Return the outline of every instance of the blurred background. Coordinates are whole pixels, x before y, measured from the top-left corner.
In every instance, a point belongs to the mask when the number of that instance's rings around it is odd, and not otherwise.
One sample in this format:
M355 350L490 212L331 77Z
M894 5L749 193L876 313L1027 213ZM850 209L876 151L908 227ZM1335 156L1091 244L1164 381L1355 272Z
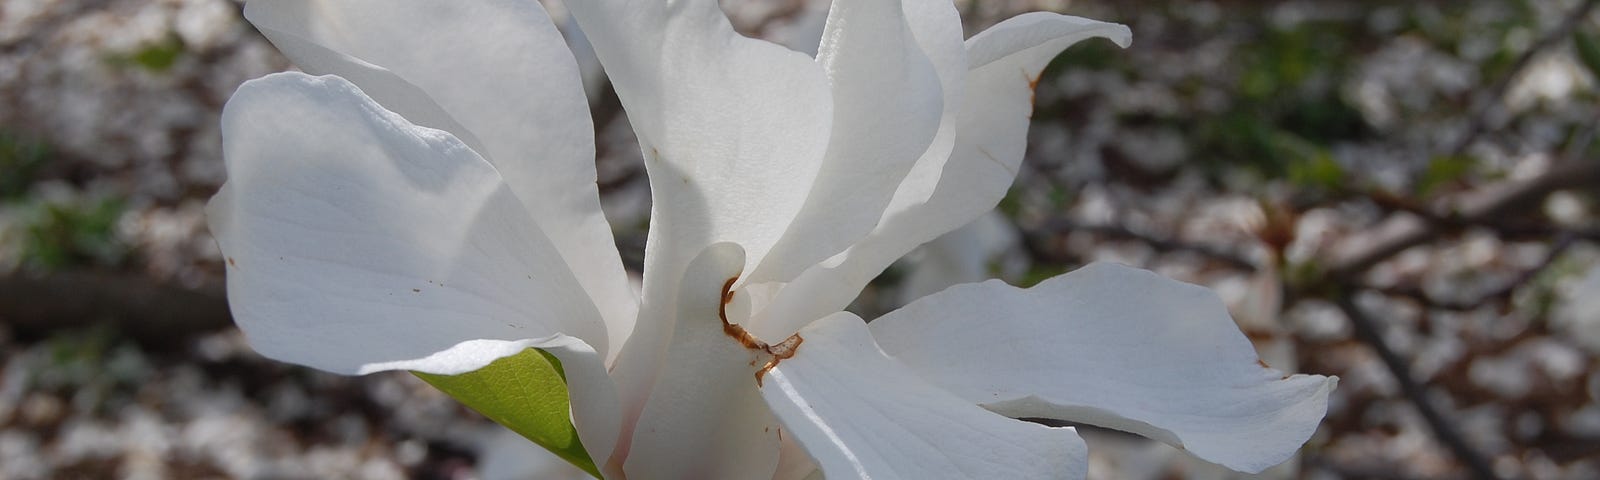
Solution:
M1263 478L1600 478L1600 17L1595 0L1311 1L1184 1L960 0L969 34L1019 12L1050 10L1128 24L1136 39L1127 51L1102 41L1077 45L1056 60L1039 86L1029 153L1016 185L994 214L936 241L884 273L852 308L869 318L950 284L996 277L1024 286L1099 259L1126 263L1215 289L1269 364L1282 370L1341 376L1326 421L1297 458ZM229 0L0 0L0 479L89 478L553 478L563 474L526 445L407 374L339 377L262 359L247 347L227 316L219 254L205 227L202 206L224 179L218 130L219 109L241 81L292 67L241 18L241 3ZM649 191L631 131L603 77L593 70L587 83L599 134L599 183L625 262L636 271L642 257ZM1092 479L1238 478L1165 445L1114 432L1088 429ZM813 52L828 2L800 0L724 0L737 29ZM565 9L550 3L559 25Z

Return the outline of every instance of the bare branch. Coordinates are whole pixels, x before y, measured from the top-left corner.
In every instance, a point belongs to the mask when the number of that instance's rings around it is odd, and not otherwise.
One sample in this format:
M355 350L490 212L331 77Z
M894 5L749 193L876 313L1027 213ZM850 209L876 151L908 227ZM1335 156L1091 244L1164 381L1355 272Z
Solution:
M157 284L135 275L82 272L69 272L37 276L13 275L0 277L0 320L25 336L41 336L57 330L87 326L102 322L113 322L120 331L147 345L170 346L193 335L228 327L231 321L225 297L220 288L196 290Z
M1428 400L1426 390L1412 377L1409 366L1383 339L1375 321L1355 303L1352 292L1344 292L1335 298L1338 305L1348 318L1358 339L1372 348L1393 376L1408 400L1418 411L1437 437L1471 473L1477 479L1493 479L1497 478L1488 460L1468 443L1454 427Z
M1116 239L1137 241L1143 243L1160 252L1185 252L1194 253L1245 272L1255 272L1258 268L1255 263L1239 254L1220 247L1171 239L1148 233L1136 231L1121 225L1097 225L1085 224L1062 218L1046 220L1037 231L1042 233L1057 234L1076 232L1085 232Z
M1586 0L1565 17L1562 23L1532 44L1516 59L1504 75L1498 79L1486 95L1479 101L1467 130L1451 150L1452 155L1458 156L1464 153L1482 134L1487 132L1489 119L1505 96L1511 84L1520 73L1529 66L1534 58L1541 52L1566 40L1599 4L1600 0Z
M1535 279L1542 272L1548 269L1567 249L1573 245L1578 237L1568 234L1561 237L1553 244L1550 250L1538 264L1519 273L1516 277L1496 288L1488 291L1471 301L1460 301L1437 299L1422 289L1414 286L1396 286L1388 287L1360 286L1386 295L1410 298L1428 308L1455 311L1470 311L1479 309L1493 302L1509 302L1515 292Z
M1449 218L1453 222L1490 225L1503 218L1539 208L1545 198L1552 193L1563 190L1600 187L1600 162L1586 161L1570 161L1556 167L1539 176L1527 180L1507 183L1483 189L1471 195L1460 198L1454 211L1433 214L1434 218ZM1328 270L1337 278L1352 279L1369 268L1410 248L1430 242L1446 233L1435 224L1423 224L1376 242L1369 247L1343 257Z

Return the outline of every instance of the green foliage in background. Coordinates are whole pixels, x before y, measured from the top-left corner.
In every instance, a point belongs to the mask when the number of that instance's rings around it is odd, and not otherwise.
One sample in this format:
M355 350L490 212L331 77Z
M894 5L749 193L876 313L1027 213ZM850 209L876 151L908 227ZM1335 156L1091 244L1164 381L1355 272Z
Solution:
M185 53L185 45L181 38L175 33L169 33L158 40L143 44L131 52L124 52L112 54L106 57L108 64L119 67L136 67L155 73L161 73L170 70Z
M1574 48L1580 60L1594 78L1600 79L1600 40L1593 34L1580 29L1574 32L1573 37Z
M26 192L41 168L45 165L49 150L43 142L5 132L0 132L0 201L18 198Z
M121 265L130 254L130 248L117 237L116 226L126 207L122 200L114 198L84 199L61 202L41 201L21 206L23 216L21 253L24 266L45 270L56 270L75 266L114 267Z
M131 400L143 383L149 380L153 371L145 358L135 346L106 324L88 328L67 330L56 333L44 342L46 348L33 350L20 360L29 367L21 370L25 374L23 382L35 388L60 394L68 398L75 409L83 411L106 411Z
M1476 171L1478 167L1477 159L1471 156L1465 155L1454 156L1450 155L1442 155L1431 158L1415 185L1416 192L1420 197L1432 193L1441 186L1460 181Z
M1215 170L1227 169L1227 164L1245 168L1265 178L1287 178L1294 184L1314 191L1338 188L1345 179L1344 168L1335 161L1329 147L1336 142L1358 140L1372 134L1359 111L1346 102L1336 85L1351 72L1352 46L1348 25L1328 22L1306 22L1287 29L1270 28L1260 34L1261 40L1242 47L1236 88L1238 94L1232 109L1207 117L1191 119L1203 159L1225 163Z

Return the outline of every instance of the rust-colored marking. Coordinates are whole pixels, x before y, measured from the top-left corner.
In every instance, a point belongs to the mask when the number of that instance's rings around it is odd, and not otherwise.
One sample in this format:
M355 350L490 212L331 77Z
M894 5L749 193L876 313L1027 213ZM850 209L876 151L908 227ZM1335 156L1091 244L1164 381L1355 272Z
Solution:
M758 387L762 386L764 375L779 364L781 360L793 357L804 340L798 333L790 336L777 345L770 345L756 337L741 326L730 322L727 317L726 308L733 301L734 292L730 289L739 277L735 276L725 281L721 291L721 302L718 313L725 334L739 342L745 348L767 354L771 358L754 374ZM752 361L749 365L754 366L758 359Z
M767 372L776 367L783 360L793 357L804 340L798 333L792 335L776 346L769 347L766 352L772 355L772 359L765 364L755 375L758 387L762 387L764 376Z
M1029 105L1033 105L1036 100L1036 93L1037 87L1043 76L1042 70L1038 76L1031 76L1024 70L1022 73L1029 86L1030 96ZM1031 109L1028 115L1030 119L1032 114Z
M776 359L784 359L791 358L795 353L800 345L804 340L797 333L789 337L779 344L775 345L768 349L768 352L772 354Z
M1255 343L1265 342L1277 339L1277 334L1269 330L1246 329L1242 330L1248 339Z
M755 374L755 378L758 388L764 387L764 375L769 371L777 366L778 360L774 359L763 365Z
M1255 362L1261 367L1267 369L1272 369L1272 367L1263 360L1259 358ZM1285 380L1289 379L1292 375L1285 372L1280 378L1280 380Z
M730 322L726 314L726 308L732 302L734 295L730 288L739 277L735 276L728 279L722 287L721 300L718 314L723 326L724 333L733 338L746 348L764 351L768 350L768 346L758 338L751 334L741 326Z
M227 257L227 263L231 266L237 268L237 264L234 258L232 257Z

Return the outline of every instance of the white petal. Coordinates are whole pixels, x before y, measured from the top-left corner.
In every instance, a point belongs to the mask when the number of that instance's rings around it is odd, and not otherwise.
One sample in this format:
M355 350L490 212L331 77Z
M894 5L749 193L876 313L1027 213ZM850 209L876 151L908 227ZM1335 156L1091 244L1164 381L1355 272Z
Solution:
M436 2L417 0L260 0L247 2L245 15L302 69L315 74L337 74L350 80L386 108L418 124L448 131L461 139L492 164L537 224L541 225L607 321L610 343L619 347L631 331L638 304L624 274L609 227L600 211L595 180L593 131L575 60L538 2L503 0Z
M870 323L883 349L929 381L973 402L1010 416L1056 418L1130 431L1181 447L1199 457L1240 471L1257 472L1287 459L1311 436L1325 413L1328 395L1338 379L1307 375L1287 376L1262 364L1252 346L1234 324L1221 300L1207 289L1163 278L1155 273L1099 262L1024 290L995 281L957 286L913 303Z
M745 262L742 250L732 243L717 243L705 249L686 269L679 304L679 318L659 376L635 428L623 468L629 478L714 479L746 479L771 478L777 468L780 453L775 421L756 389L756 373L764 360L725 332L719 312L723 305L723 287L738 275Z
M735 32L715 0L588 0L568 4L610 77L639 139L650 178L653 204L646 251L640 320L612 370L628 412L637 412L656 377L674 327L678 284L689 260L703 248L716 242L735 242L746 251L746 272L763 258L801 208L820 167L830 128L832 103L824 72L810 57L767 42L746 38ZM624 431L632 431L637 413L624 419Z
M799 444L791 434L780 439L780 450L778 466L772 480L805 480L815 478L820 479L822 475L820 468L807 452Z
M1126 26L1044 12L1033 12L1011 18L966 41L967 74L953 150L947 162L937 165L921 161L897 191L890 208L874 234L897 239L894 258L874 258L885 266L912 248L969 222L995 206L1012 184L1026 147L1026 134L1033 106L1033 87L1044 67L1061 51L1087 38L1107 38L1124 47L1129 44L1132 35Z
M758 264L797 214L817 174L828 138L833 109L826 76L811 58L772 43L738 35L715 0L648 1L592 0L568 4L606 69L638 135L650 175L654 206L650 236L655 258L646 267L646 290L650 290L654 274L675 283L684 264L704 246L724 240L740 244L747 253L747 268Z
M580 437L592 452L608 452L619 427L616 395L602 362L607 339L601 319L575 278L555 249L489 164L447 132L416 126L382 108L344 79L286 72L242 84L224 109L222 121L228 181L206 209L211 230L226 258L229 302L235 319L256 351L269 357L348 375L400 369L456 375L533 347L544 348L564 362Z
M959 13L953 2L933 1L903 0L902 5L918 42L929 56L939 76L944 96L939 128L928 148L916 162L913 168L925 172L941 172L953 149L960 123L960 112L966 92L968 69L967 51L963 42L964 32ZM894 201L902 205L925 202L932 191L931 187L901 193L897 188Z
M944 107L939 75L916 39L898 0L837 0L832 5L817 58L831 81L834 106L832 132L820 171L802 210L763 262L749 276L749 282L788 281L813 264L837 254L868 233L875 226L898 185L934 137Z
M415 126L380 107L343 79L278 73L244 84L227 104L223 116L224 153L230 180L208 208L212 230L228 260L228 291L235 317L256 348L268 356L342 373L364 373L370 366L423 358L469 340L516 340L568 334L605 349L604 329L593 306L584 300L572 274L490 165L446 132ZM493 359L473 356L466 363L407 368L437 373L460 373Z
M756 330L761 335L779 335L847 305L874 276L914 248L975 219L998 203L1013 181L1022 160L1032 108L1032 85L1049 60L1066 47L1087 38L1104 37L1126 46L1131 35L1125 26L1048 13L1036 12L1013 17L967 40L967 53L970 64L952 155L946 163L919 161L898 189L883 219L868 236L842 254L806 271L776 298Z
M784 425L785 435L791 435L815 458L826 478L918 479L947 478L1000 479L1036 479L1085 478L1087 466L1086 446L1071 428L1056 428L1006 419L929 384L879 350L865 324L852 314L842 312L815 322L799 332L804 340L793 357L782 361L766 375L762 394Z

